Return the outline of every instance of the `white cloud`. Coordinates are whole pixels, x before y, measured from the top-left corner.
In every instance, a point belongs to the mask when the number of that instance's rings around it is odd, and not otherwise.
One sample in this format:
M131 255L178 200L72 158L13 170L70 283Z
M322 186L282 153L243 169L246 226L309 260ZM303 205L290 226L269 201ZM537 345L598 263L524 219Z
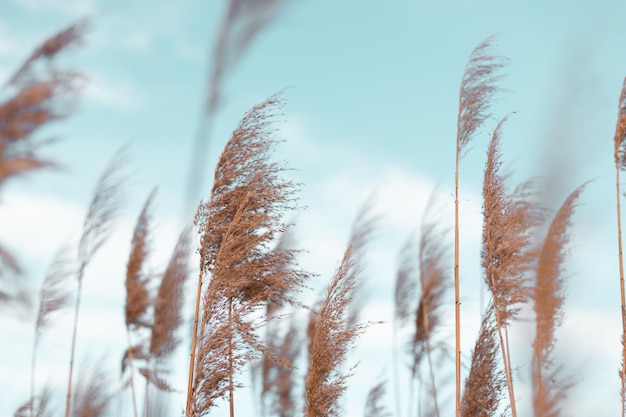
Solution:
M69 15L75 17L83 17L87 15L92 15L98 10L93 0L14 0L15 3L22 7L27 11L33 13L39 13L50 12L61 13L65 16Z
M121 111L127 113L133 113L142 109L146 102L142 94L135 85L126 80L115 79L102 75L94 75L92 72L89 77L84 95L85 99L106 107Z

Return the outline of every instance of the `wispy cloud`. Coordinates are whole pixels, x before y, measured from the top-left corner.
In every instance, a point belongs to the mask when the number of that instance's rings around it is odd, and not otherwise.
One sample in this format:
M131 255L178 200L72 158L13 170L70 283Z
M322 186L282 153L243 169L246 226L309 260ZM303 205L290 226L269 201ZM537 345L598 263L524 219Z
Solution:
M90 75L84 95L85 100L90 101L98 105L117 110L126 113L132 113L137 112L143 109L147 101L137 85L128 80L115 79L107 75L100 74Z

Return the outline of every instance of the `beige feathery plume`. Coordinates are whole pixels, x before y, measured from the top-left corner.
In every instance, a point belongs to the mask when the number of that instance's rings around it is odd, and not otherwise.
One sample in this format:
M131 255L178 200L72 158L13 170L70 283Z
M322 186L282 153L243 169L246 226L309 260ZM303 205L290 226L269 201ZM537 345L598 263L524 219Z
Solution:
M388 410L386 406L385 400L386 392L386 381L382 380L371 389L368 394L365 407L364 417L392 417L392 414Z
M35 376L37 352L40 340L44 332L49 326L51 317L54 313L70 305L72 292L71 288L71 284L69 280L74 273L73 264L67 257L68 252L68 247L65 246L58 250L45 278L39 293L39 306L35 326L32 357L31 364L31 398L35 398ZM34 410L30 409L31 415L34 415ZM34 401L31 401L31 406L34 406Z
M212 192L208 202L200 206L196 219L200 234L201 273L199 279L199 291L205 278L208 282L202 296L202 313L197 353L193 354L196 341L192 341L192 370L190 374L194 383L189 383L187 415L205 415L215 405L215 400L229 394L232 416L234 412L233 393L236 386L234 379L244 365L259 355L266 355L280 363L284 363L263 344L257 333L262 323L257 314L268 300L276 301L276 297L301 287L308 274L294 268L277 268L293 258L294 250L271 250L270 246L286 228L281 220L285 213L294 208L296 185L280 177L285 168L281 165L270 161L269 156L276 142L270 124L276 109L283 103L279 96L272 96L247 113L227 144L217 164Z
M351 374L351 370L346 373L340 371L339 366L345 361L348 350L352 347L357 337L366 330L367 324L348 326L349 314L349 306L352 300L352 293L356 285L357 275L353 272L359 268L354 263L351 244L345 253L340 266L327 290L326 296L321 307L311 342L311 351L305 385L305 404L304 413L306 417L327 417L340 415L338 404L339 399L347 387L347 379Z
M190 159L189 172L187 180L186 201L191 205L190 210L196 204L198 191L204 184L204 167L209 143L210 131L214 116L222 99L222 92L224 81L229 72L234 68L248 46L279 11L285 0L229 0L218 30L215 43L213 47L210 72L209 72L200 123Z
M465 382L465 387L462 400L461 411L461 417L493 417L499 415L498 411L507 385L504 372L498 366L500 362L499 356L498 335L493 304L490 303L483 316L479 333L472 355L469 374Z
M620 178L620 172L626 168L626 79L625 77L620 95L618 106L618 116L614 138L614 154L616 169L616 189L617 211L618 251L618 256L620 280L621 309L622 321L622 354L620 372L620 377L621 413L622 417L626 417L626 289L623 256L623 248L621 222L621 201Z
M122 194L124 186L124 177L122 173L122 169L125 163L125 148L121 148L109 162L99 180L83 224L83 229L78 248L78 266L76 274L78 285L75 307L67 392L65 417L69 417L71 408L73 367L74 363L77 331L83 280L86 268L100 248L111 234L113 226L121 206Z
M528 301L528 292L527 273L532 269L535 258L530 248L532 230L540 219L539 212L530 199L530 182L523 183L511 194L507 192L505 185L506 176L501 172L502 158L500 144L502 127L506 118L499 123L492 136L488 151L483 187L483 245L481 253L481 264L485 272L485 281L492 295L497 328L499 337L509 393L512 416L516 417L515 399L508 347L508 336L506 329L511 320L517 315L521 304Z
M150 247L149 231L150 211L156 190L153 190L147 198L136 224L131 241L131 250L127 264L125 284L126 291L125 320L128 346L126 350L127 360L122 365L122 374L125 369L129 369L129 381L131 390L134 416L138 417L135 385L133 361L136 354L142 357L148 356L142 350L142 345L133 346L131 334L141 328L150 327L147 315L151 300L149 289L150 278L145 271L145 263Z
M557 375L558 369L553 369L553 359L551 355L556 342L555 331L561 325L563 313L562 307L564 299L563 288L563 265L568 252L566 246L569 240L569 230L571 226L571 217L576 206L578 199L586 184L583 184L569 195L553 219L540 249L536 275L536 282L533 291L534 307L536 315L536 331L533 347L532 383L533 391L533 409L536 417L556 417L560 415L560 405L565 398L566 390L569 386L567 382L559 382Z
M80 42L86 26L86 21L71 26L47 39L42 45L38 47L2 88L0 92L9 94L9 98L0 100L0 189L8 179L44 167L55 166L52 162L43 160L35 152L42 143L35 142L34 135L39 129L53 121L68 116L72 94L77 88L77 83L80 77L78 73L66 70L53 69L49 64L43 74L35 71L36 64L44 58L50 63L55 57L73 45ZM0 279L5 273L18 274L22 272L16 258L7 250L0 246ZM22 302L20 293L14 295L0 288L0 305L4 302Z
M460 417L461 395L460 318L460 288L459 265L459 163L465 154L467 145L478 128L489 116L490 100L498 89L496 82L502 77L498 72L504 65L504 59L490 53L494 37L489 37L482 42L473 50L466 65L462 80L459 96L459 107L457 119L457 129L455 163L455 227L454 231L455 239L454 272L455 300L455 342L456 384L456 416Z
M72 417L102 417L106 416L107 410L111 397L109 390L110 381L105 372L99 366L86 366L80 371L75 397L75 404L72 411Z
M184 301L184 287L189 271L188 263L190 254L189 246L191 229L186 227L180 235L160 283L156 298L153 303L154 311L154 318L151 328L151 333L146 352L146 366L139 369L140 373L146 378L146 387L145 394L146 412L151 406L151 401L148 397L150 384L163 391L174 391L163 376L168 370L165 365L165 361L172 355L180 343L180 339L177 332L183 321L182 312Z

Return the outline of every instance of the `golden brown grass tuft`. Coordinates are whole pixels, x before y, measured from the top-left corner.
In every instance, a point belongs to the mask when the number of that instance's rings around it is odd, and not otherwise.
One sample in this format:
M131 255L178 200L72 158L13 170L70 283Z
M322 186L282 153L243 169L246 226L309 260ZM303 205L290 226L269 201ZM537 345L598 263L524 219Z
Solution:
M198 131L192 151L187 182L186 199L188 204L195 205L198 191L203 186L204 176L203 169L207 155L211 127L216 112L222 99L222 91L224 80L229 72L233 69L247 47L279 11L285 0L230 0L220 24L213 49L210 69Z
M385 403L386 389L386 382L387 381L383 380L377 384L369 391L366 402L364 414L364 417L392 417L392 414L388 410Z
M505 185L506 175L501 171L502 157L500 144L502 127L506 118L499 123L494 132L488 150L483 187L483 245L481 253L482 260L481 264L485 272L485 281L491 293L509 393L512 416L517 416L509 353L507 327L519 311L520 305L528 301L528 292L527 273L532 269L535 258L530 247L532 231L540 219L539 212L529 198L531 182L522 183L513 193L507 192Z
M268 358L264 358L262 364L262 382L261 397L262 415L272 415L282 417L293 417L297 414L295 394L296 382L296 375L292 366L281 365ZM293 365L302 351L301 347L303 340L298 324L292 315L286 330L282 334L272 326L272 332L267 334L266 341L267 347L276 353L276 355L288 363ZM268 326L276 320L272 320Z
M490 53L494 37L489 37L479 44L472 52L466 65L461 84L459 96L459 107L457 119L457 130L455 160L455 226L454 233L455 237L454 274L455 300L455 337L456 389L456 416L460 417L461 397L460 307L459 244L459 162L465 154L467 145L478 128L489 116L490 99L498 89L496 82L502 77L498 72L504 65L504 58Z
M570 194L557 212L552 221L540 249L536 273L536 282L533 291L534 306L536 317L536 331L533 347L532 385L533 389L533 408L535 417L556 417L560 415L560 405L565 398L566 390L569 385L558 380L558 368L553 370L553 360L551 356L556 342L555 331L557 327L561 325L563 318L563 304L564 300L563 287L563 266L567 253L566 246L569 240L569 230L571 226L571 217L585 183Z
M14 414L14 417L52 417L55 415L51 409L51 402L52 392L50 386L45 386L38 396L31 395L31 399L20 406Z
M197 355L192 352L193 371L189 373L193 380L189 392L188 415L204 415L215 405L215 400L229 394L232 417L234 413L233 393L236 385L234 379L243 366L259 355L266 355L280 363L285 362L271 353L256 334L262 322L253 316L270 300L276 301L278 296L299 288L309 275L294 268L279 268L293 259L294 250L271 250L270 246L287 227L280 221L285 213L294 208L296 185L279 177L285 169L281 164L270 162L269 156L276 142L270 124L276 111L283 104L279 96L272 96L246 114L224 149L216 167L214 183L209 201L199 207L196 222L201 235L199 291L205 278L211 276L202 296L202 313Z
M353 272L358 270L358 266L354 264L352 245L348 245L340 266L329 286L314 327L311 345L311 351L305 385L305 404L304 413L306 417L327 417L340 415L338 401L341 396L346 389L346 382L351 373L342 373L338 367L344 362L347 353L359 335L364 332L367 324L348 325L349 315L348 311L352 298L352 293L356 285L357 275Z
M131 250L127 264L125 284L126 290L125 319L128 346L127 352L127 363L129 371L129 379L132 397L134 416L138 417L134 376L133 358L136 353L146 356L143 352L138 352L142 347L133 348L131 334L142 328L150 327L147 315L149 307L151 303L149 291L150 276L145 273L145 262L149 252L149 225L151 204L153 200L156 190L153 190L148 197L137 221L131 241ZM122 374L126 368L123 362Z
M121 148L114 156L107 165L99 180L83 224L83 229L78 248L78 267L76 274L78 284L74 315L73 332L72 336L65 416L69 417L71 406L73 366L74 362L77 331L83 280L86 267L109 236L121 206L122 193L124 184L124 178L122 171L125 161L125 149Z
M72 413L72 417L102 417L106 416L107 410L111 397L109 390L110 383L106 374L102 369L96 366L82 368L79 375L77 387L75 395L75 404Z
M260 397L261 403L261 415L275 415L283 417L293 417L297 411L293 392L296 384L293 366L282 366L268 357L263 357L259 366L261 383ZM266 303L265 316L265 344L267 348L288 363L293 365L301 351L302 337L292 315L286 330L281 331L281 320L291 312L285 310L286 305L285 301L289 300L291 304L298 305L292 295L285 293L279 293ZM281 234L277 244L275 250L282 251L295 248L295 239L293 235L293 230L291 227ZM292 259L284 259L284 262L276 264L276 269L281 270L291 268Z
M154 305L154 321L152 325L149 347L150 357L158 361L162 360L172 353L181 342L176 333L182 322L182 309L184 301L184 284L188 276L188 261L190 253L188 236L191 232L191 228L186 228L180 235L165 271L163 274Z
M126 288L125 323L128 331L144 328L150 326L147 315L150 304L149 284L150 278L145 269L145 264L150 248L149 223L151 215L151 205L155 195L155 190L153 190L148 197L137 221L133 234L131 242L131 250L128 261L125 284Z
M37 352L40 340L43 334L50 324L51 316L56 312L70 305L72 292L69 287L70 283L69 280L73 273L73 263L67 258L68 248L64 246L59 250L55 256L42 285L39 294L39 305L35 325L31 366L31 398L35 398L35 376ZM31 415L34 415L34 410L30 409ZM34 406L34 401L31 401L31 406Z
M614 139L614 154L616 169L616 189L617 211L618 254L620 281L621 305L622 327L622 355L620 372L620 388L622 417L626 416L626 294L623 257L623 248L621 222L621 201L620 178L620 172L626 168L626 79L625 77L620 95L618 106L618 117Z
M8 179L45 167L54 166L52 162L43 160L35 152L41 144L35 141L34 134L52 121L64 118L70 113L67 107L73 92L77 89L77 82L80 76L77 72L52 68L52 62L56 56L81 41L87 22L80 22L69 27L44 41L0 89L0 173L0 189ZM7 250L0 246L0 278L5 274L20 274L22 271L15 257ZM20 293L13 295L0 288L0 304L4 302L22 302ZM43 71L37 71L38 63L45 58L48 64Z
M461 417L489 417L496 416L507 385L505 374L499 369L498 346L498 334L493 305L491 302L483 315L479 333L472 355L469 374L465 382L465 387L462 400Z

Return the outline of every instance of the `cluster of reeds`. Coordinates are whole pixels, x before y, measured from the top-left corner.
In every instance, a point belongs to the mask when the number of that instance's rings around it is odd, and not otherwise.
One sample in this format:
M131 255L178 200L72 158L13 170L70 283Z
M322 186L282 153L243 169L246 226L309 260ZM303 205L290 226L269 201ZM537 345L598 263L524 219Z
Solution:
M167 377L173 352L183 343L180 334L185 302L184 284L192 271L191 258L196 250L199 260L191 334L185 416L208 416L221 399L228 401L231 417L235 415L235 392L244 385L239 377L248 366L256 371L262 415L324 417L344 414L340 400L355 369L344 367L349 351L370 323L359 322L359 276L367 245L376 226L367 204L361 211L340 264L324 295L312 306L304 306L298 298L311 274L300 268L288 217L297 207L298 184L284 179L285 164L271 160L278 138L272 122L285 102L278 93L252 108L234 130L217 163L210 192L197 208L193 224L183 229L165 270L157 274L148 268L154 237L151 227L155 190L149 194L130 237L131 249L126 266L125 324L128 343L121 360L122 388L131 390L133 416L152 414L156 403L149 387L165 392L175 390ZM459 240L459 164L474 133L489 117L489 103L497 89L504 60L491 53L492 38L480 43L470 56L461 84L456 145L454 249L447 247L442 218L434 218L435 192L428 202L419 237L412 237L402 250L395 286L393 390L396 398L395 415L414 415L416 409L440 417L441 380L434 363L436 358L447 357L448 343L442 324L453 286L455 309L455 405L457 417L517 415L517 401L508 332L525 304L534 310L535 335L532 344L532 409L535 417L558 416L570 383L554 364L555 333L563 318L564 270L573 212L585 185L575 188L551 219L538 200L535 180L509 187L501 146L506 116L496 125L489 143L483 183L483 226L481 262L490 300L485 309L462 390ZM65 416L104 416L112 393L102 370L94 369L73 380L82 291L89 265L109 236L121 209L125 185L125 150L114 155L97 184L77 244L60 249L40 289L33 344L30 396L15 416L50 416L51 389L36 387L37 353L40 339L49 328L53 314L74 302L74 307ZM75 90L78 73L54 68L54 57L80 40L86 24L80 23L58 33L40 46L2 88L6 97L0 106L0 184L17 175L53 164L37 157L33 134L44 125L69 114L64 99ZM274 13L280 1L232 1L219 33L204 120L212 118L220 97L220 80L251 39ZM620 98L615 144L622 319L626 330L620 213L620 173L626 166L626 80ZM398 331L410 325L412 330L401 356L409 356L409 396L404 406L400 397ZM384 380L375 382L365 402L365 416L390 416ZM0 274L19 274L21 269L8 249L0 247ZM0 303L26 303L22 293L6 284L0 291ZM620 376L623 414L626 395L626 366L622 365ZM308 311L309 322L305 330L295 322L300 310ZM138 374L144 378L143 402L139 400ZM305 363L303 376L295 371L297 363Z

